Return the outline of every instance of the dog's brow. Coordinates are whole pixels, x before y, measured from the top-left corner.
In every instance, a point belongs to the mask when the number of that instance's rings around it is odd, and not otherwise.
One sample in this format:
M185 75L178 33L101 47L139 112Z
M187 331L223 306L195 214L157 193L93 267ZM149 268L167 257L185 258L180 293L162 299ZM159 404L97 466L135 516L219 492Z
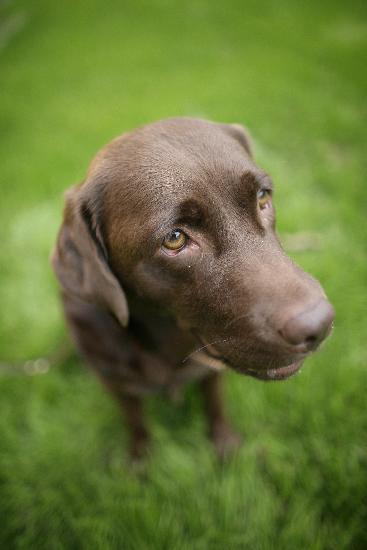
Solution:
M156 232L158 235L183 224L186 224L191 226L200 227L205 225L207 217L204 211L196 201L188 200L174 207L171 211L167 212L163 219L161 218L156 227Z
M176 216L177 220L183 222L181 221L186 221L192 224L198 225L203 223L205 219L205 213L202 207L194 200L188 199L179 205L177 209Z
M265 188L272 189L273 185L270 177L266 172L258 171L254 171L250 170L245 172L242 176L241 181L243 182L255 184L258 188Z
M271 179L267 173L263 172L264 173L259 173L259 174L255 176L255 179L258 183L261 188L266 188L271 189L273 188L273 184Z

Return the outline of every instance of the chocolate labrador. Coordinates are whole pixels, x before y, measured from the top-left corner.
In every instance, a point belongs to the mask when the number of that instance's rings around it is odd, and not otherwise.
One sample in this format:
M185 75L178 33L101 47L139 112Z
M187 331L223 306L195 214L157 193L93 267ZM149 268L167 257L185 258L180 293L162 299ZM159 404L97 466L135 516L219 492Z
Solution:
M238 445L240 439L231 428L223 412L220 388L221 369L227 366L240 373L264 380L284 380L297 372L306 356L315 350L331 330L334 312L319 283L294 264L284 253L275 232L275 213L273 203L273 184L269 176L254 163L246 130L238 124L222 124L191 118L172 118L148 125L118 137L100 151L92 162L84 182L67 192L64 216L52 262L61 285L64 309L76 345L90 365L116 397L124 410L131 435L131 456L138 459L146 452L149 436L142 413L142 397L152 391L166 389L173 391L186 380L197 377L200 381L208 417L210 435L220 456Z

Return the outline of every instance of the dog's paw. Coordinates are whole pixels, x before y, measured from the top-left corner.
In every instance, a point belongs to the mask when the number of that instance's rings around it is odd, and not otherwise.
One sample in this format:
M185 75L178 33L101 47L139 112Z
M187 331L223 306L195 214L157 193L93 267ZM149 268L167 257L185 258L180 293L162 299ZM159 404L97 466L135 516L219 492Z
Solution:
M131 443L129 451L129 457L131 465L132 465L137 467L145 462L148 458L151 441L148 435L145 434L138 437L134 437Z
M219 426L215 427L211 434L211 438L215 448L216 453L220 461L224 461L235 453L241 446L243 441L243 437L238 433L232 429L232 427L227 424L222 424Z

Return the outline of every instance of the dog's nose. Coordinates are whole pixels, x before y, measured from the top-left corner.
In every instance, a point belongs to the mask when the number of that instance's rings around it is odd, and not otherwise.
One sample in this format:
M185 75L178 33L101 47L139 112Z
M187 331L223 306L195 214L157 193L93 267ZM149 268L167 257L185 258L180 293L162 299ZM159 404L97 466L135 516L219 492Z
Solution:
M286 342L294 346L303 346L306 352L316 348L325 337L329 334L334 318L334 309L327 300L323 299L314 306L303 311L287 320L279 332Z

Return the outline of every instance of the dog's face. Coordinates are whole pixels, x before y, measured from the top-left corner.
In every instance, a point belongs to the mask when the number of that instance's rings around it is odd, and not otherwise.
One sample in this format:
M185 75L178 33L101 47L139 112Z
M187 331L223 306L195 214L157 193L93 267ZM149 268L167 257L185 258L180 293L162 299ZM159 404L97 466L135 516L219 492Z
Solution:
M273 184L269 176L255 165L252 159L247 135L240 126L218 124L192 119L172 119L153 124L116 140L98 155L92 165L86 182L79 190L78 205L89 223L99 250L107 257L113 273L123 287L127 287L158 308L172 314L181 326L194 332L208 353L220 358L239 372L264 379L283 379L297 371L304 357L316 348L330 331L334 313L317 281L293 264L283 251L275 233L275 213L273 203Z

